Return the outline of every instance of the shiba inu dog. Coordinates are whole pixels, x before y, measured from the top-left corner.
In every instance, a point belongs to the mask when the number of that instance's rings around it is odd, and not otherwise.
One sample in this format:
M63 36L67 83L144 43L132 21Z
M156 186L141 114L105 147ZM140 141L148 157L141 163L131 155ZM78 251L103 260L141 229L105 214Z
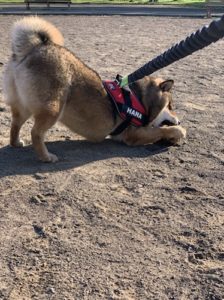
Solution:
M44 142L44 136L47 130L59 121L78 134L93 142L101 142L124 122L116 110L105 88L99 75L93 70L87 66L70 51L64 47L63 37L59 30L52 24L38 17L25 17L14 24L12 32L12 54L4 72L3 87L6 103L11 106L12 118L10 137L10 145L17 147L23 146L23 142L19 137L20 130L25 121L32 116L34 120L34 125L31 131L32 144L40 160L46 162L56 162L58 159L56 155L49 153ZM131 123L115 136L111 137L130 145L142 145L156 142L163 139L176 143L186 135L186 130L179 125L179 121L172 109L172 100L171 91L173 84L173 80L164 80L152 77L146 77L128 86L131 92L135 93L145 110L147 120L143 126L135 126ZM129 113L134 117L139 117L138 113L129 108ZM163 124L168 122L169 126Z

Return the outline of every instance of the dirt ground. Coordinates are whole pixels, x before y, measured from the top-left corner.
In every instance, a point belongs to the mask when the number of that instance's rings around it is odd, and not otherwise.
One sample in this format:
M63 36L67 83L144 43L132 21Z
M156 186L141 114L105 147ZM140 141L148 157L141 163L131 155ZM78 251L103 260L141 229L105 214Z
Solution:
M175 147L159 144L132 148L107 140L101 144L91 144L59 124L49 131L47 138L48 148L61 159L57 164L44 164L37 161L31 145L19 150L8 147L10 122L9 108L1 100L0 105L0 285L0 300L87 300L103 299L142 300L150 299L194 300L198 299L213 300L224 300L224 243L223 236L224 214L224 158L223 123L224 67L223 52L223 40L154 74L175 79L174 98L177 111L188 134L186 141ZM66 46L105 78L112 78L118 73L127 74L210 21L205 19L160 18L150 17L106 17L50 16L45 18L57 25L65 35ZM10 54L9 30L12 24L18 17L0 15L0 62L5 63ZM22 128L22 136L29 144L32 119ZM1 80L4 67L0 67Z

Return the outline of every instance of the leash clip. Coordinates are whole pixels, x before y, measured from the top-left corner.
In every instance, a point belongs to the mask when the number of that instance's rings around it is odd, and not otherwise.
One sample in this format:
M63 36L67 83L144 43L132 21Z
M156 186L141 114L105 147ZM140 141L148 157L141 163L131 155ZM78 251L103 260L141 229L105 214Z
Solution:
M123 77L121 75L117 74L115 80L115 81L120 87L121 81L122 83L122 79Z

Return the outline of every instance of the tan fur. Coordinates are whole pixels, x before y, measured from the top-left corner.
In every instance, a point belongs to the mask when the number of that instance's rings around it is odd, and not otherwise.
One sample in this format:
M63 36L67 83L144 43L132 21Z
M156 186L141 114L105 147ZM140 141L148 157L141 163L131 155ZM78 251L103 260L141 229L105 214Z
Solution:
M99 142L105 139L122 121L118 115L115 121L113 114L113 108L98 74L83 63L72 53L63 46L63 38L60 32L51 24L44 20L37 17L26 17L14 24L12 36L12 55L4 73L4 87L5 101L11 106L12 116L12 121L10 137L10 145L20 148L24 144L19 138L20 128L29 117L34 116L34 125L31 132L32 142L40 160L47 162L55 162L58 158L53 154L49 153L44 143L44 134L59 120L73 131L94 142ZM171 110L171 88L174 82L150 77L146 77L130 86L142 100L148 113L150 122L148 126L137 128L130 126L121 134L115 138L123 141L129 145L139 145L153 143L161 139L166 139L175 143L185 137L186 131L181 126L159 127L153 127L153 123L163 118L163 114L168 116L174 124L178 124L178 119Z

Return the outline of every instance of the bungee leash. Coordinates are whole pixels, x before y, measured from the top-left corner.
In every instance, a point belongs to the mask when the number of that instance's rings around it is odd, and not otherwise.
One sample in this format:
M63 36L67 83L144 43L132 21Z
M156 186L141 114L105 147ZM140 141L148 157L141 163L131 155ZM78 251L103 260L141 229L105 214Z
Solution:
M209 25L205 26L193 33L185 39L175 45L163 53L147 63L134 72L122 78L119 84L122 87L126 86L140 79L153 73L158 70L163 68L173 63L174 62L179 60L215 42L224 37L224 15L218 20L212 21Z

